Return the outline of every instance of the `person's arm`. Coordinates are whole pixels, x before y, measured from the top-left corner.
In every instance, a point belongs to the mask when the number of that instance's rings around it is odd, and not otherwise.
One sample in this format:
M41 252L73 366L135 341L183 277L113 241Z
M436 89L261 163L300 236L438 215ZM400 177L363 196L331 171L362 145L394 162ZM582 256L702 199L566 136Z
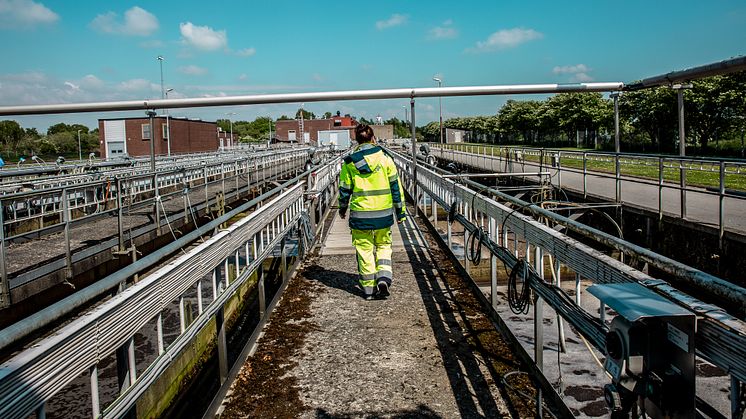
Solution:
M394 208L396 216L398 222L403 222L406 217L406 211L403 190L399 181L398 173L395 165L392 159L387 156L388 163L386 169Z
M339 197L338 201L339 207L339 213L342 219L344 218L349 205L349 201L353 192L353 188L352 177L347 164L343 163L340 173L339 184Z

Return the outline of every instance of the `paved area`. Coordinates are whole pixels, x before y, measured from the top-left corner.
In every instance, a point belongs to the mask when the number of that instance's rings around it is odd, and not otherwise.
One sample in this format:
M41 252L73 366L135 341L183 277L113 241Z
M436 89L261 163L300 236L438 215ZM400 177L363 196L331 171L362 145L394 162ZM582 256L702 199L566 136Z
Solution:
M691 222L719 228L719 196L706 193L705 189L693 187L686 195L686 219ZM659 205L657 180L645 180L652 183L640 183L641 179L622 176L621 189L621 200L626 204L657 212ZM725 196L723 204L724 208L724 229L746 236L746 199L739 199ZM446 160L453 160L478 166L488 171L504 172L507 168L503 158L448 151L443 153L435 149L435 155ZM588 195L614 202L616 184L613 174L603 174L589 171L586 177L586 190ZM561 184L556 169L544 165L543 170L551 172L553 184L574 192L583 194L583 173L564 168L561 172ZM676 185L666 182L662 191L663 213L678 219L681 215L681 198L680 191L673 189ZM539 170L538 163L522 161L513 163L513 172L534 172Z
M308 262L303 271L292 280L258 343L255 353L246 360L221 409L220 417L384 418L531 417L534 405L514 392L514 387L532 395L533 389L524 375L511 379L510 388L501 381L503 375L520 368L510 349L480 311L478 302L431 239L421 233L411 219L394 230L395 249L393 254L394 278L391 298L366 302L356 284L356 263L346 222L336 218L318 258Z

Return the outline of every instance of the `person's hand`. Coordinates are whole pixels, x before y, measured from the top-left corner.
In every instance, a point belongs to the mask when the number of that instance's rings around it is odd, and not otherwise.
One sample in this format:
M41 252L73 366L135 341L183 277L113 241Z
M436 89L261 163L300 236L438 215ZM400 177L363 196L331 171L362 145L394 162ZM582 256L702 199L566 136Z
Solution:
M341 219L345 219L346 215L347 208L340 208L339 211L339 215Z

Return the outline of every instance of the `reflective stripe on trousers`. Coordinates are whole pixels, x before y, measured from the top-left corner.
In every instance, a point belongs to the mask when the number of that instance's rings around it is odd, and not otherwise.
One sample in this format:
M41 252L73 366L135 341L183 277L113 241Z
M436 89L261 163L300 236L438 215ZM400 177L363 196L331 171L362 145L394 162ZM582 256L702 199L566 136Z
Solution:
M360 275L360 284L368 295L372 294L378 280L383 281L390 285L392 278L392 267L391 263L392 249L392 239L390 227L372 230L364 230L352 229L352 241L356 251L357 257L358 271Z

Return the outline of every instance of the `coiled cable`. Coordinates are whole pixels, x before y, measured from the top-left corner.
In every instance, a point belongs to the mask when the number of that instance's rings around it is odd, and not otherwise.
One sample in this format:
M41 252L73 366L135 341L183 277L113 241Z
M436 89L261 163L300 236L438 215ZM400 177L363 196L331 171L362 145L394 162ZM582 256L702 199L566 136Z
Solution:
M531 300L530 295L531 290L528 284L529 270L531 269L525 259L521 258L517 262L513 267L508 278L508 288L507 292L509 305L511 310L514 314L527 314L529 310ZM519 289L518 284L519 273L520 271L522 280Z
M483 227L480 226L473 231L467 241L467 246L465 250L467 252L466 257L470 261L476 266L481 262L481 253L482 244L486 237L486 233Z

